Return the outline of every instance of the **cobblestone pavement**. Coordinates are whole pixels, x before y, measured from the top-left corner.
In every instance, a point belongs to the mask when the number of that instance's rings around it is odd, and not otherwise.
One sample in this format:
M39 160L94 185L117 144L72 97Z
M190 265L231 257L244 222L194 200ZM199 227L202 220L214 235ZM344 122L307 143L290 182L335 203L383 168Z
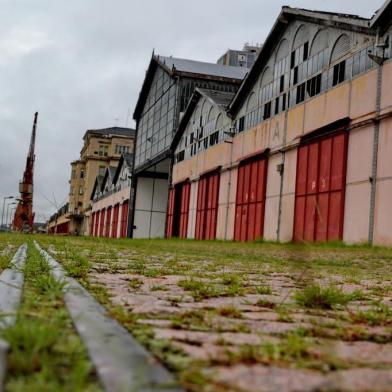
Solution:
M64 267L98 298L126 328L170 368L175 371L185 389L196 391L392 391L392 250L362 247L345 247L339 244L328 246L302 246L255 243L249 244L185 241L121 241L90 239L52 238L46 237L42 242L51 254L63 263Z

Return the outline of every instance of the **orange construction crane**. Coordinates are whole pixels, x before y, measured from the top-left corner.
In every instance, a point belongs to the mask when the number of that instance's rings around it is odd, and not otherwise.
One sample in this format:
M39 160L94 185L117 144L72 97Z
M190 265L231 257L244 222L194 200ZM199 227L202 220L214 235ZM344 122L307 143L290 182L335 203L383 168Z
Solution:
M15 213L12 228L14 231L33 232L34 215L33 210L33 179L34 171L35 151L36 129L38 116L38 112L36 112L34 118L33 126L29 150L26 162L26 167L24 172L23 179L19 184L20 199L18 199L18 204Z

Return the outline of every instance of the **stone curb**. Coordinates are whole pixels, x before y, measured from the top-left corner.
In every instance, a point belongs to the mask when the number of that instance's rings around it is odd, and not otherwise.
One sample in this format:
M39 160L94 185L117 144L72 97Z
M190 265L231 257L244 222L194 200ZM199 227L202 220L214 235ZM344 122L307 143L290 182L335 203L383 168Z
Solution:
M27 245L23 244L17 251L11 261L10 266L1 273L0 278L0 329L5 329L10 327L15 324L17 311L19 307L21 298L24 280L24 275L21 270L25 263L26 257ZM2 392L6 373L7 363L7 353L9 349L8 343L0 339L0 392Z
M90 357L97 371L99 377L106 391L115 392L133 391L138 392L153 392L157 391L176 392L183 391L177 385L172 375L116 321L107 315L107 311L92 297L88 291L75 280L69 277L57 261L53 258L35 242L36 247L51 267L51 273L56 280L65 282L64 299L69 313L79 334L87 348Z

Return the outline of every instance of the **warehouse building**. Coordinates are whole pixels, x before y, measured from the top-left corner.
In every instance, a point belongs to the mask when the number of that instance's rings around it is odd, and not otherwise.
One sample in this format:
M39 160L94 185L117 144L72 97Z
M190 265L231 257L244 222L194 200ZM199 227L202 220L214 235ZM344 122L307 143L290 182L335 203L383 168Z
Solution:
M80 159L72 162L70 167L72 168L70 181L69 206L67 217L69 221L69 234L80 235L90 235L91 219L91 213L90 198L97 175L103 176L107 168L112 166L117 167L119 161L122 154L133 153L134 149L135 131L134 129L119 127L111 127L109 128L87 130L84 135L83 140L84 144L80 154Z
M137 129L133 178L132 208L129 237L138 238L145 238L164 237L165 232L169 182L168 183L171 161L171 154L170 147L181 116L195 88L200 87L229 92L236 92L248 70L244 67L234 67L183 59L153 55L150 62L134 113Z
M370 19L351 15L313 11L283 7L253 66L232 100L217 93L200 90L195 92L180 123L172 144L174 155L166 235L186 238L252 240L259 238L281 241L321 241L342 240L348 243L392 244L392 210L389 205L392 195L392 89L391 32L392 4L390 0ZM207 112L211 114L207 141L194 136L207 131L197 121Z
M133 154L123 154L120 159L117 167L109 166L106 170L103 176L99 175L96 178L90 199L91 203L90 235L97 237L123 238L127 237L129 218L128 220L129 213L133 159Z

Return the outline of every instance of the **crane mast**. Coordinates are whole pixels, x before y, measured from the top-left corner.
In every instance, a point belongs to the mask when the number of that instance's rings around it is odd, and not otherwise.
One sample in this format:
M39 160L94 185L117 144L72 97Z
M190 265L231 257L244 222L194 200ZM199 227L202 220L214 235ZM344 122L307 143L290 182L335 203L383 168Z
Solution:
M26 165L22 180L19 184L19 189L20 197L16 209L12 226L13 231L17 231L32 232L33 230L34 217L33 208L33 180L34 172L35 150L36 130L37 126L38 112L35 112L31 137L29 149L26 161Z

